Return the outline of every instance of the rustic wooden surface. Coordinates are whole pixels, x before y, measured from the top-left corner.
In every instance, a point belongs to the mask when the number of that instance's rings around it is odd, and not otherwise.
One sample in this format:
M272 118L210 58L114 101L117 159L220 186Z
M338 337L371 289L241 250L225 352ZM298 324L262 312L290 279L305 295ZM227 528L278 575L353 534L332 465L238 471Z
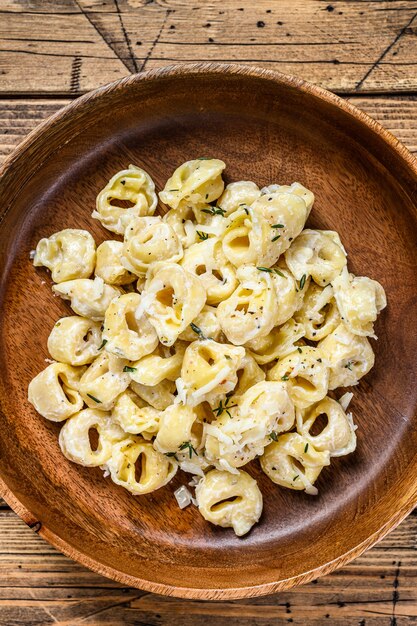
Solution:
M61 107L67 99L135 71L188 60L233 60L293 73L337 92L344 93L355 104L378 120L416 153L417 149L417 0L257 0L214 0L207 2L175 0L1 0L0 5L0 163L33 127ZM379 544L346 567L311 584L265 598L212 603L178 600L125 588L95 574L64 557L34 533L4 503L0 505L0 625L84 624L181 625L231 624L251 626L292 623L297 625L398 626L417 624L417 514L413 514Z

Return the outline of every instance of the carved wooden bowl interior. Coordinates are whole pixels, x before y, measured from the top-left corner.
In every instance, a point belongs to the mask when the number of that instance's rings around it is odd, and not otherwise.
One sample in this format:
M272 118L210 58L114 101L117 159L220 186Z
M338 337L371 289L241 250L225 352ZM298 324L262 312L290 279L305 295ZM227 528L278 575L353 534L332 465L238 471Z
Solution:
M417 165L407 150L370 118L337 97L294 78L254 68L202 64L173 67L130 77L80 98L45 122L24 141L5 165L0 182L1 212L0 241L3 274L0 293L2 374L1 387L0 457L1 493L19 515L60 550L89 567L123 583L156 592L192 598L236 598L273 592L321 575L353 558L395 526L417 502L416 346L417 320L416 221ZM338 230L347 250L350 270L379 280L387 290L388 306L377 323L376 366L355 390L351 406L358 429L358 450L324 469L318 482L319 495L314 497L275 486L253 461L248 470L258 481L264 497L264 513L248 536L238 539L232 531L209 525L192 505L181 512L172 493L190 477L179 472L173 483L149 495L136 498L104 477L101 470L84 468L65 459L58 445L59 426L39 416L26 399L29 380L45 366L47 336L55 320L72 312L60 298L52 296L50 274L44 269L34 269L28 255L40 238L67 227L84 228L92 232L98 244L110 236L91 215L97 194L112 174L132 163L148 170L160 191L169 175L181 162L201 156L214 156L227 162L226 181L246 179L259 184L300 182L315 192L316 200L309 223L314 227Z

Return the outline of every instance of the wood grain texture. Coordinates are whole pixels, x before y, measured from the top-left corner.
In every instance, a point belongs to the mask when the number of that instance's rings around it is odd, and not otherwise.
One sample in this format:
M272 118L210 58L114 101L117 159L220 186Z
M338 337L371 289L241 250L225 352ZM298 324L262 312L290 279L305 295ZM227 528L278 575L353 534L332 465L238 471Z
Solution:
M30 132L42 121L57 111L72 100L66 99L41 99L37 100L29 99L0 99L0 165L5 158L24 138ZM417 154L417 98L410 96L396 96L370 97L356 96L348 98L348 101L375 119L407 146L412 153Z
M86 98L44 135L26 146L29 156L22 165L16 157L2 179L3 207L9 207L2 226L4 250L10 270L2 295L4 317L1 337L5 358L3 405L1 472L20 504L16 506L28 523L68 553L120 579L163 591L160 581L180 587L179 592L188 596L233 598L253 590L232 590L229 586L245 587L257 580L269 590L280 587L266 583L268 576L297 576L299 564L313 571L319 558L322 573L351 557L399 521L414 501L415 432L410 421L416 408L411 379L415 356L410 341L415 325L410 297L414 297L415 210L411 199L416 192L416 165L392 138L354 111L316 89L269 75L230 68L229 79L216 68L196 68L191 76L185 69L164 74L164 99L160 99L160 84L135 78L121 88L103 90L102 98ZM370 383L363 384L355 397L356 412L366 420L366 432L360 428L358 454L320 483L320 506L274 489L263 480L266 506L262 524L243 542L208 528L188 510L181 513L173 507L169 489L158 491L158 507L150 497L135 501L101 479L100 473L76 468L64 460L56 444L56 426L39 419L25 401L26 382L43 364L43 348L52 320L60 315L64 305L42 288L42 272L34 273L26 254L40 236L62 227L69 217L100 235L100 229L90 221L84 207L93 205L96 188L126 159L146 163L160 187L175 163L189 156L190 152L209 151L227 160L232 178L252 176L262 185L279 175L288 181L302 173L303 181L317 191L315 224L339 229L355 264L383 282L391 304L380 327L376 366ZM27 303L32 294L35 311L42 296L42 316L33 315ZM25 454L15 443L25 435ZM209 594L201 591L206 585L220 590ZM22 320L17 335L13 325L16 319ZM54 509L44 503L46 497L57 504ZM30 358L16 360L19 350ZM191 545L193 557L191 566L188 558ZM391 384L395 364L396 385ZM299 580L308 580L312 574L306 573ZM209 83L207 93L198 88ZM304 531L296 531L301 519ZM288 536L284 529L296 529Z
M296 75L335 91L345 93L405 91L417 91L417 1L406 0L259 0L255 3L238 0L215 0L191 3L186 0L52 0L3 0L0 7L0 94L79 94L133 72L186 61L219 61L252 64Z
M411 515L377 546L340 570L307 585L266 597L235 601L207 602L164 597L125 587L90 571L59 553L29 528L10 511L2 510L0 514L0 624L7 626L30 626L52 624L60 626L75 626L108 624L112 626L171 626L176 623L185 626L227 626L266 626L292 623L296 626L320 626L328 624L332 626L413 626L417 623L417 576L416 555L417 515Z

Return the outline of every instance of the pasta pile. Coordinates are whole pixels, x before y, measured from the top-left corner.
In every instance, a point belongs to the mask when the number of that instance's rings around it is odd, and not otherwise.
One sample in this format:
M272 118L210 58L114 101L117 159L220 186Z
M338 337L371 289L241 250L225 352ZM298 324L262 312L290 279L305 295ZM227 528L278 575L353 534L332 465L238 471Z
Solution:
M88 231L68 228L38 241L33 264L51 270L54 293L69 301L74 314L57 320L48 338L48 349L53 361L29 384L29 400L43 417L63 424L58 440L64 456L77 464L101 467L113 481L135 495L147 494L167 484L179 469L194 475L195 499L184 485L177 493L181 508L194 501L205 520L243 535L260 519L263 503L259 485L242 467L258 457L263 471L277 485L316 495L315 481L332 458L351 453L357 445L352 415L346 412L349 392L339 402L326 394L333 389L354 385L373 367L375 357L368 337L375 337L373 324L386 303L385 292L379 282L348 273L346 252L336 231L304 229L314 201L313 193L298 183L260 188L253 182L241 181L223 185L224 162L217 159L195 159L179 166L158 196L169 209L163 217L154 215L158 201L153 181L145 171L132 165L114 175L98 196L93 217L120 239L106 240L97 247Z

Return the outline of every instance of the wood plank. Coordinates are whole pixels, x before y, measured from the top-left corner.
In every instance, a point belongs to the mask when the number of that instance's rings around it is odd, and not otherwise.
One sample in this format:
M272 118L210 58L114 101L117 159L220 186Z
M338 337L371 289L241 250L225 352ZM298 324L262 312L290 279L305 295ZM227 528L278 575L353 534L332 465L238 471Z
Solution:
M130 625L167 626L177 623L186 626L267 626L274 624L357 626L409 626L417 624L417 514L412 514L382 542L347 566L309 585L271 596L249 600L209 603L168 598L126 588L91 572L63 556L32 531L2 503L0 509L0 625L32 625L57 624L69 626L110 624L114 626ZM21 139L43 119L59 109L67 100L0 100L0 162ZM352 97L351 101L381 122L417 154L417 100L413 98Z
M63 556L47 544L10 511L0 511L0 624L44 624L55 623L75 626L79 624L146 625L170 625L177 622L185 626L205 626L214 621L215 625L260 626L291 621L297 625L311 624L317 626L327 623L338 626L399 624L403 626L417 622L417 567L415 559L416 549L417 515L412 515L376 547L342 569L306 586L263 598L211 603L168 598L122 587L87 570Z
M405 91L417 91L417 0L281 0L277 2L262 0L252 3L235 0L214 0L190 4L187 0L165 0L157 3L137 0L52 0L46 3L40 0L3 0L0 9L0 94L79 94L135 71L186 61L217 61L247 63L295 74L335 91L343 93Z

